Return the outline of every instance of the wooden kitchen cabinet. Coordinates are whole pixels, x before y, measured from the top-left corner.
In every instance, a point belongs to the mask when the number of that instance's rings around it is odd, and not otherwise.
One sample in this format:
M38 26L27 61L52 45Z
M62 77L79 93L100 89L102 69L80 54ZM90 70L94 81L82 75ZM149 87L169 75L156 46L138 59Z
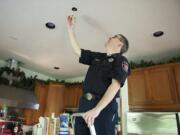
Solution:
M46 102L48 94L49 89L48 88L47 84L42 84L44 83L37 82L35 91L35 95L37 96L40 106L39 105L39 110L35 110L35 113L33 114L33 118L35 121L33 122L38 122L40 116L44 116L44 115L46 108Z
M56 117L60 115L62 113L63 113L65 105L64 101L64 97L65 87L63 83L62 85L57 83L58 84L54 83L50 83L49 86L48 94L46 102L46 109L44 115L49 117L49 115L50 117L52 113L56 113L55 114Z
M153 104L173 104L177 103L177 97L176 93L175 88L173 77L173 72L172 68L167 66L168 67L161 67L148 70L148 82L146 82L150 84L150 90L152 95L151 96L152 99L151 100Z
M134 72L131 76L129 76L128 80L128 84L129 92L128 90L129 94L128 92L130 98L129 99L129 105L145 105L149 103L150 102L150 98L149 95L151 94L147 92L149 92L148 87L148 83L147 83L145 74L146 74L144 70L142 70Z
M130 111L180 111L180 63L175 63L171 64L168 64L137 69L133 70L131 74L128 78L128 87L129 103L129 107Z
M174 73L176 86L178 98L178 99L180 103L180 63L174 66Z
M65 108L76 108L78 107L80 98L82 94L82 84L72 84L74 85L69 85L65 87Z
M45 117L43 116L49 117L54 112L56 116L64 112L65 108L76 108L78 107L80 98L82 94L82 84L74 84L65 86L65 84L55 83L51 83L47 84L37 81L36 83L35 90L35 94L40 105L39 109L38 110L28 109L24 109L23 111L25 119L25 124L29 125L33 125L37 123L38 123L40 115L41 116Z
M39 119L40 116L44 116L44 114L46 107L46 101L48 93L48 85L43 83L39 81L36 82L35 90L35 94L39 103L39 105L40 105L38 110L28 109L24 109L25 124L26 123L28 125L32 125L36 123L38 123Z
M31 125L35 124L33 117L34 110L32 109L24 109L23 111L25 124L27 125Z

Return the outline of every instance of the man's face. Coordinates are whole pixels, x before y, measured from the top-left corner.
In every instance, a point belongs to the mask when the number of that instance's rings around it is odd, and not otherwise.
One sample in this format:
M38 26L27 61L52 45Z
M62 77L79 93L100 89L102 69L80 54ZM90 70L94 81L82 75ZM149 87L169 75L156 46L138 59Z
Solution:
M116 35L114 36L109 38L109 39L106 43L106 49L108 50L112 50L113 48L113 50L117 48L118 49L123 46L123 44L122 40L123 40L121 36L120 35Z

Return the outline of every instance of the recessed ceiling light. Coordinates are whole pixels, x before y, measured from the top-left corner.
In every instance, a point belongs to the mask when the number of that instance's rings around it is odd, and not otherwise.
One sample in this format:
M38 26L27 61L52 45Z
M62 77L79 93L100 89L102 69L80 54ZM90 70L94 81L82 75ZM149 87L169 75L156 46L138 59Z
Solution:
M157 31L153 33L154 38L155 37L159 37L165 34L164 33L163 31Z
M55 28L55 24L51 22L47 22L46 25L46 27L50 29L54 29Z
M55 70L59 70L61 68L57 67L54 67Z
M72 7L72 11L76 12L78 9L76 7Z

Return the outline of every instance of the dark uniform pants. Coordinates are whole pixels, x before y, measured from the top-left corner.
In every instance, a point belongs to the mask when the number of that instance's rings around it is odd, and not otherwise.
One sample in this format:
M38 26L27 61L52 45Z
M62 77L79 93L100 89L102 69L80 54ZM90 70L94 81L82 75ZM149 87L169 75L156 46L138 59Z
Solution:
M117 108L117 103L115 99L112 101L111 101L107 107L103 109L99 115L95 120L94 125L96 130L96 134L99 135L115 135L115 128ZM88 127L83 118L76 118L75 125L75 135L90 135L90 132ZM89 101L82 97L80 101L79 110L79 112L85 112L95 107L99 101L95 99Z

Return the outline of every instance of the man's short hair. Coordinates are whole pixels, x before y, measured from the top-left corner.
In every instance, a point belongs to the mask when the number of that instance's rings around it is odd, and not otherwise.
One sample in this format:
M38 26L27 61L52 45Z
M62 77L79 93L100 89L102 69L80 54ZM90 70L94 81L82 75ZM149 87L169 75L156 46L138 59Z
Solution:
M123 35L122 34L118 34L118 37L119 35L121 40L119 41L123 42L123 47L121 49L120 53L122 54L128 51L129 47L129 42L127 38Z

